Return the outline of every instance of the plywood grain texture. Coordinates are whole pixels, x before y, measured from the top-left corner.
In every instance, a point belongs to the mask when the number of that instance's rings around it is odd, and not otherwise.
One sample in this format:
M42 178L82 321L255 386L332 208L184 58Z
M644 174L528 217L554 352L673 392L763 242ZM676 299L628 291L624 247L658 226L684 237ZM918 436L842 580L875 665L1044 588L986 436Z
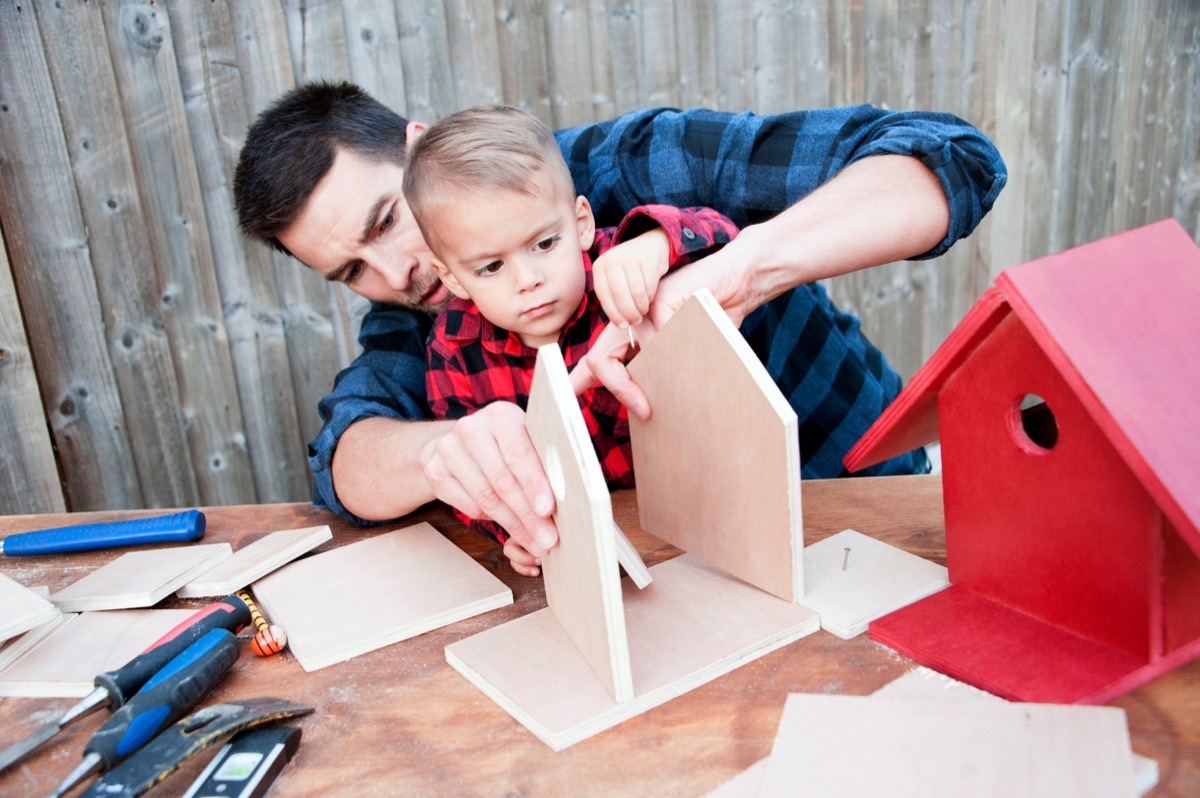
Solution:
M111 610L150 607L216 564L232 555L229 543L209 543L151 549L125 553L50 596L51 601L65 612L79 612L87 610Z
M622 703L614 701L549 609L536 611L445 647L447 662L556 752L661 704L819 629L819 617L808 609L777 598L733 578L688 554L651 567L655 582L643 591L628 582L622 585L635 697Z
M549 608L614 700L620 704L634 697L615 529L609 492L557 343L539 347L525 418L529 435L545 469L557 502L553 518L559 534L559 543L542 557L542 571Z
M282 530L270 533L243 547L194 578L175 593L182 598L207 597L224 597L235 592L331 539L332 533L328 525L290 530Z
M121 667L193 614L192 610L170 609L87 612L72 616L0 673L0 696L39 696L82 697L93 691L95 675Z
M47 622L54 620L61 612L47 600L25 586L0 573L0 641L14 637Z
M800 601L803 591L801 491L797 416L710 292L704 289L691 298L629 364L629 374L650 402L651 417L644 421L629 417L641 524L647 531L762 589L790 601Z
M296 561L253 583L253 593L266 616L286 631L290 649L306 671L314 671L463 619L512 603L512 591L426 522L420 523Z

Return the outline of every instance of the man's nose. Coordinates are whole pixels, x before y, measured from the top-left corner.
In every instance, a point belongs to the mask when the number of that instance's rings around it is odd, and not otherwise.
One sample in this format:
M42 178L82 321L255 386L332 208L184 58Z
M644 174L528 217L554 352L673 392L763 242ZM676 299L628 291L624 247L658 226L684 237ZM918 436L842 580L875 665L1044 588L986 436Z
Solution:
M413 281L419 262L415 257L408 253L394 253L389 257L378 257L375 267L391 290L401 292L407 291Z

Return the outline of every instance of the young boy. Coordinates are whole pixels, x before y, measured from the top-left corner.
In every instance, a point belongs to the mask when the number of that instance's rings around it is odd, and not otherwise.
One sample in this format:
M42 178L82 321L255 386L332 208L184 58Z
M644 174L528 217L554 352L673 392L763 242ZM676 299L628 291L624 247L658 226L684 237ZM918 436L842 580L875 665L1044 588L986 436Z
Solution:
M720 248L737 234L734 224L713 210L644 206L629 213L617 228L597 230L588 200L575 194L571 176L550 129L528 113L508 106L468 108L429 127L412 148L404 177L404 195L434 257L434 266L454 297L435 323L428 346L427 392L434 416L457 419L493 401L506 400L526 407L538 346L558 343L569 369L585 355L607 323L607 308L637 306L644 314L663 274ZM631 487L633 478L627 413L614 396L600 386L580 396L582 411L609 487ZM470 524L498 537L515 571L536 577L539 562L492 522L475 521Z

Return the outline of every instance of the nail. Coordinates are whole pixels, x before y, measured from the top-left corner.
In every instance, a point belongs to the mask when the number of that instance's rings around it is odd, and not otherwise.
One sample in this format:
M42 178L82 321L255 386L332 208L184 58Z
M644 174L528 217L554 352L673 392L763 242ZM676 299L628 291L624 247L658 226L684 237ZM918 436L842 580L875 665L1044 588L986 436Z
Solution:
M845 571L847 567L850 551L850 547L845 547L844 549L845 553L842 567L842 571Z

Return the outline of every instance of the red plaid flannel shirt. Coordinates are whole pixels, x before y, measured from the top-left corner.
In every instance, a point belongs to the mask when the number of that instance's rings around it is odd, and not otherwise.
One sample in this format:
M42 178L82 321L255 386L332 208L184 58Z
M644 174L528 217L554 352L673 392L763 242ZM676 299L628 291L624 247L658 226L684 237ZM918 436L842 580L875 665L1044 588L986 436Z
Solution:
M460 418L493 401L509 401L526 408L537 354L517 336L492 324L481 315L472 301L454 298L436 321L428 343L427 395L436 418ZM560 334L559 344L568 370L584 357L608 321L593 293L592 260L608 249L656 227L663 229L671 243L669 269L674 269L715 251L735 237L738 228L722 215L708 208L681 209L660 205L647 205L632 210L617 228L598 229L594 244L584 256L586 291L579 308ZM627 411L607 389L599 386L580 396L581 410L609 488L632 487L634 480ZM455 510L460 520L505 542L508 534L495 522L473 520Z

